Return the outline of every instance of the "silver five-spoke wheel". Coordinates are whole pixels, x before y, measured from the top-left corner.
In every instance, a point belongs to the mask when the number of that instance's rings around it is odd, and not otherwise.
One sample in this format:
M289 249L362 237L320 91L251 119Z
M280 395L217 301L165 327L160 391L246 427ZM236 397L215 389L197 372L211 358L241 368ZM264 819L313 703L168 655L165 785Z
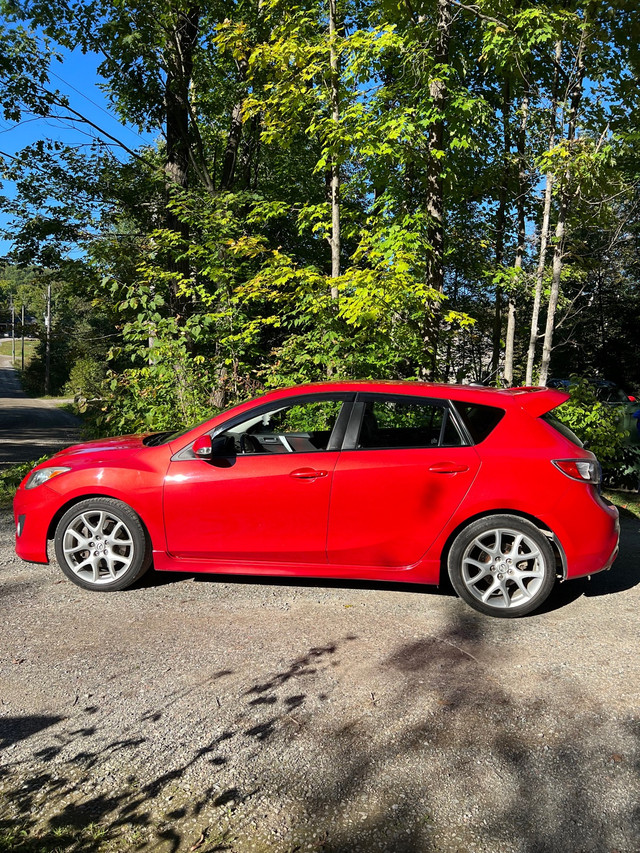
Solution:
M65 574L78 585L90 589L122 589L131 584L147 569L150 561L150 550L145 533L138 517L127 505L111 498L93 498L80 502L68 510L59 522L55 536L56 556Z
M536 609L548 595L555 583L555 559L550 544L542 532L527 520L514 516L492 516L475 522L463 530L454 542L449 555L449 574L456 592L475 609L496 616L518 616Z

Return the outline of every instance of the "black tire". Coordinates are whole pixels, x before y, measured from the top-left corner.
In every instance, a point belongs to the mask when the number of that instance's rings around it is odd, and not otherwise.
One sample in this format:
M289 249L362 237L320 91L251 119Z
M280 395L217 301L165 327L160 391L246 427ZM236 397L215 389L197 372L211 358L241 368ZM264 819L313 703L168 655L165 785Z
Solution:
M448 558L448 573L456 593L468 604L481 613L502 618L515 618L536 610L550 594L556 579L556 562L550 543L543 533L529 521L513 515L494 515L477 520L462 530L452 544ZM514 560L514 548L518 553Z
M110 591L121 590L130 586L147 571L151 563L151 544L138 516L129 506L115 499L95 497L84 500L72 506L61 518L57 526L54 537L56 558L64 574L77 585L87 590Z

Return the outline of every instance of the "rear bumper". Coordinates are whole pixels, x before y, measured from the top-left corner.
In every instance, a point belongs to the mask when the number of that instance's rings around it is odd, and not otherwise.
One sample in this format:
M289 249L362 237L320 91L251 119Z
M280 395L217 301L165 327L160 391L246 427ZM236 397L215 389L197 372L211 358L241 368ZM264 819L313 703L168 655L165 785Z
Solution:
M583 515L575 516L570 528L564 530L558 537L562 545L566 558L566 579L579 578L610 569L618 554L620 533L619 513L616 507L606 503L596 494L593 498L593 506Z

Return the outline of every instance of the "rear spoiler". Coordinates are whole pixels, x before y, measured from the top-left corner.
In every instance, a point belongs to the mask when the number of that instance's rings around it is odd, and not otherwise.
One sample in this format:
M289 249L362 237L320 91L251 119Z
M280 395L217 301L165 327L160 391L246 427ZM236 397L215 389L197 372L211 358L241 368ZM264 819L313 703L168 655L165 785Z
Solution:
M547 413L563 403L570 399L570 394L565 391L543 387L535 386L526 386L503 390L513 396L525 411L526 411L535 418Z

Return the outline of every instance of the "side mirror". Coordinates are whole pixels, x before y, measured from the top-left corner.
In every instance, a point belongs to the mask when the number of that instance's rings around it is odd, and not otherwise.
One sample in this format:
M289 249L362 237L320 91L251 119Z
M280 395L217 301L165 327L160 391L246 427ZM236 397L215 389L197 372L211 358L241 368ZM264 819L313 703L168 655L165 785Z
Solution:
M200 437L193 443L192 448L195 455L200 458L208 460L221 457L226 458L236 455L233 438L232 436L224 434L219 435L214 438L207 434Z
M212 440L210 435L204 435L195 440L192 450L196 456L207 459L211 458L212 454Z

